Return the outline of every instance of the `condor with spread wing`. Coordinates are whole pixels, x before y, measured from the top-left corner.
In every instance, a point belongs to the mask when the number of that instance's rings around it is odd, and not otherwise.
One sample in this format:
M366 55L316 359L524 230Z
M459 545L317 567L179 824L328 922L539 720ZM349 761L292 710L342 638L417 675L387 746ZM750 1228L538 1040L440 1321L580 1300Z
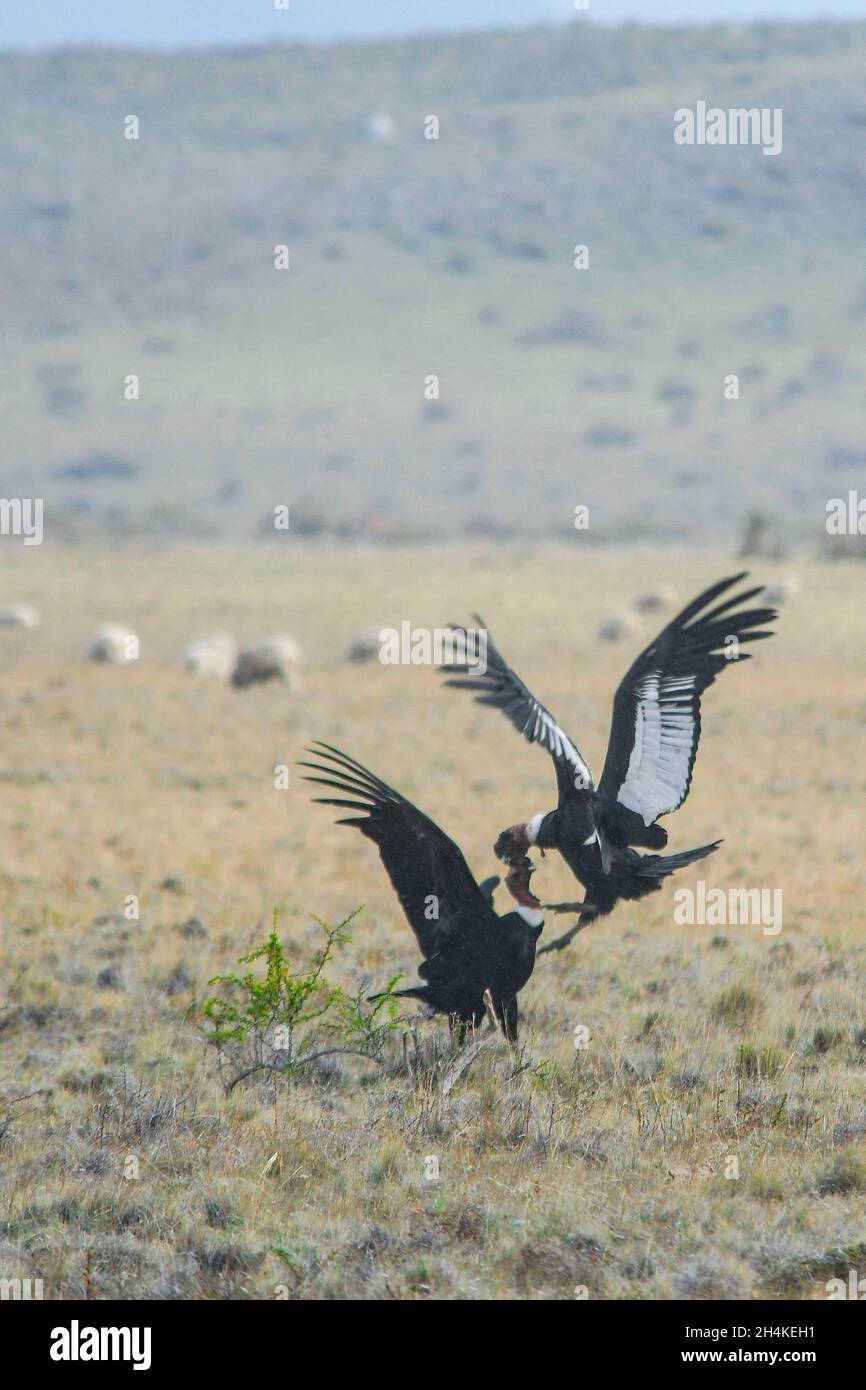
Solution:
M442 668L449 677L445 684L471 691L480 703L498 707L528 740L545 747L554 761L558 788L557 809L512 826L500 835L494 850L506 864L532 846L558 849L587 892L584 904L557 904L557 910L580 910L584 914L573 930L543 949L565 945L590 916L605 915L620 899L637 900L658 889L665 876L712 853L721 841L674 855L640 854L633 846L657 850L667 845L667 834L657 819L679 808L688 796L701 729L701 695L723 669L748 659L741 646L773 635L763 628L777 616L773 607L742 607L763 590L759 587L721 598L745 577L745 573L717 582L685 607L636 659L616 690L606 762L597 786L578 747L505 662L487 634L485 661L481 660L480 636L458 627L453 630L463 641L463 651Z
M467 1024L478 1025L485 1017L485 994L489 993L493 1009L507 1039L516 1041L518 1031L517 995L532 974L543 917L539 902L529 891L529 880L534 868L527 856L514 853L506 883L518 907L501 917L493 909L492 896L499 878L488 879L479 887L457 845L424 813L355 760L326 743L318 742L308 752L318 760L300 763L317 774L304 779L337 791L339 796L315 797L315 801L356 812L337 823L354 826L378 846L380 857L424 957L418 973L425 984L394 992L401 996L414 998L450 1017L461 1040Z

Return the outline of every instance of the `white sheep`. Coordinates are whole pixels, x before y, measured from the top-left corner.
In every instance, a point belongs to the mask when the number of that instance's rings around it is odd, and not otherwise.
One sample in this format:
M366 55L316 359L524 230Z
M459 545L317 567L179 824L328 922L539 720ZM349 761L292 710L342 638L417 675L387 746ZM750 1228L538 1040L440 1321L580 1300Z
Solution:
M184 667L187 672L198 677L215 677L222 680L228 680L233 671L237 655L235 640L227 633L218 633L189 643L184 651Z
M298 688L297 667L303 662L303 653L298 643L290 636L275 636L262 640L240 651L237 657L230 682L239 689L252 684L277 679L284 681L292 688Z
M793 576L787 576L769 584L764 587L761 597L766 604L773 606L779 606L787 602L797 594L801 587L800 580Z
M125 664L139 659L140 645L138 635L129 627L113 623L105 623L95 630L85 647L85 659L92 661L113 664Z
M41 620L39 611L32 605L25 603L17 603L0 610L0 626L34 628L38 626Z

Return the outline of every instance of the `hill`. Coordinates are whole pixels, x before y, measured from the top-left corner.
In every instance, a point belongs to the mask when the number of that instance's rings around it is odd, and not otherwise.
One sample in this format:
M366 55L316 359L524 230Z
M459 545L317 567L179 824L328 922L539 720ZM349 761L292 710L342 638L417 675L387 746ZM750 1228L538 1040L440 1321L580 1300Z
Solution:
M590 505L591 535L726 536L754 504L798 530L819 531L826 501L863 477L863 367L866 102L862 87L866 23L695 29L573 28L362 44L159 54L88 50L0 55L0 157L8 175L0 215L5 302L0 398L7 444L0 482L4 496L44 494L48 526L70 535L151 531L248 537L288 502L297 530L441 538L457 531L568 533L577 503ZM702 99L711 105L781 108L784 149L772 158L751 147L680 147L673 142L674 111ZM589 269L573 268L576 244L589 247ZM724 379L739 376L740 399L725 400ZM288 247L289 270L274 269L274 247ZM124 138L126 116L139 117L139 139ZM139 400L125 399L125 378L139 377ZM427 116L439 117L439 139L425 139ZM424 397L429 376L439 377L439 399Z

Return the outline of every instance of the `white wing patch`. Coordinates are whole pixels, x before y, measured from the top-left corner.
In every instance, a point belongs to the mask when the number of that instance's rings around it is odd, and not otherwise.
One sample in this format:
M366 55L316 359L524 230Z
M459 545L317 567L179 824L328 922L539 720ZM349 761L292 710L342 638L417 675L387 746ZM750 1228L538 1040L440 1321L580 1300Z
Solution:
M696 715L694 700L695 676L664 677L657 670L645 677L638 690L633 746L626 775L616 798L622 805L640 815L648 827L659 815L675 810L683 801L688 789L689 769L694 750Z
M527 729L531 740L546 748L555 757L561 757L568 761L574 769L574 785L576 790L589 790L593 788L593 779L590 771L577 749L549 713L536 703L534 710L535 719L531 731Z

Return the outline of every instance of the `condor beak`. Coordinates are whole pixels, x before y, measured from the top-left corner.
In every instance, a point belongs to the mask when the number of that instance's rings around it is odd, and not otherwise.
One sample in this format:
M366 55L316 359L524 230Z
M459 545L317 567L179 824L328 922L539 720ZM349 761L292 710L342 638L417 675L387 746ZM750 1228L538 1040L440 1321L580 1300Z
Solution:
M496 856L502 862L508 865L517 865L526 858L526 852L529 843L523 824L517 824L501 832L493 848Z

